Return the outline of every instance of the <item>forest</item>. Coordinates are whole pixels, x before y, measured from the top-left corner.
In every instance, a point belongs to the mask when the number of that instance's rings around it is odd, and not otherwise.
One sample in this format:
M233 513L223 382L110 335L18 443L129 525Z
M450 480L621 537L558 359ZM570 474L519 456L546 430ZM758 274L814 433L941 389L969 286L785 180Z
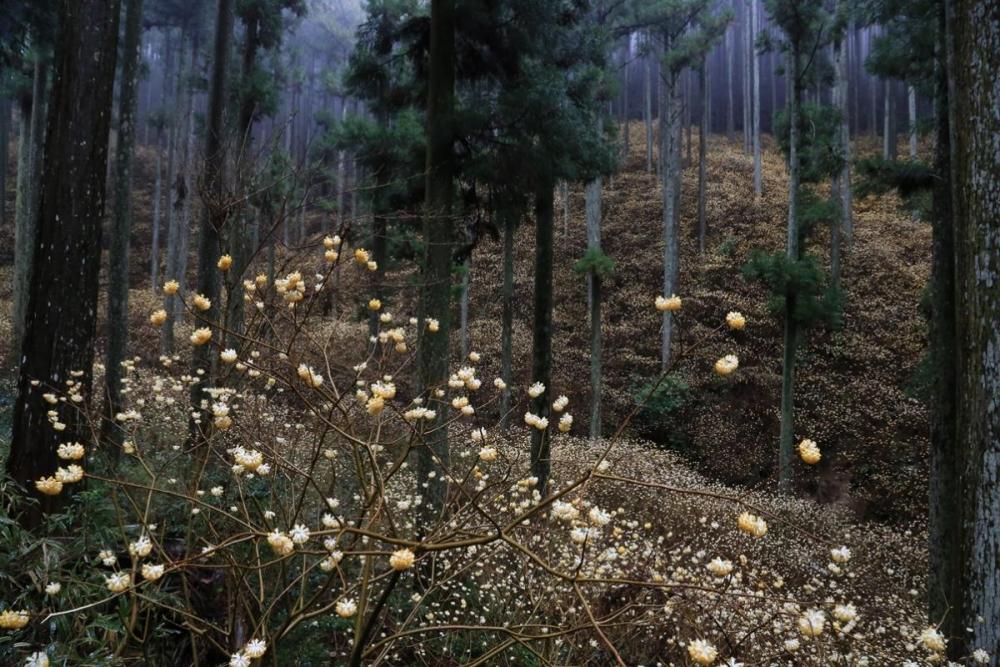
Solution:
M1000 4L991 0L0 0L0 667L115 666L1000 667Z

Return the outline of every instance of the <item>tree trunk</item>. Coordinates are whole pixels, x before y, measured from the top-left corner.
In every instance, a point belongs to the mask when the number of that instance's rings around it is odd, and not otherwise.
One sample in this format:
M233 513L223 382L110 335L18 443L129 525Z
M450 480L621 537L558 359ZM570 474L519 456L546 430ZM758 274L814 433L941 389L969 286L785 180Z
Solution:
M677 127L680 115L678 111L677 73L668 69L663 72L661 89L660 146L662 185L661 189L663 212L664 240L664 262L663 285L664 295L668 297L675 293L678 270L679 253L677 216L676 212L679 163L680 154ZM661 332L661 368L666 369L670 360L673 322L671 313L664 311Z
M220 274L217 264L221 251L221 231L226 226L227 214L222 201L225 191L225 169L226 157L223 122L228 86L228 64L234 19L233 0L219 0L206 124L202 208L198 248L197 291L211 301L211 308L200 315L198 325L212 328L218 342L222 337L218 328L221 303ZM213 345L195 345L192 352L192 368L194 372L204 371L201 382L192 386L191 402L193 410L199 410L204 386L213 386L218 357L212 353Z
M727 140L731 141L735 130L734 97L733 93L734 85L734 76L733 76L735 49L735 26L731 30L728 26L724 37L725 59L726 93L727 96L726 113L726 132Z
M840 122L837 134L838 141L843 160L838 179L841 218L836 240L840 243L840 230L849 244L853 236L853 203L851 165L851 151L849 117L849 76L847 56L848 50L846 41L842 39L834 45L835 105L840 113Z
M897 153L897 143L895 121L895 100L893 83L891 79L886 79L884 83L883 140L883 157L887 160L895 160Z
M156 153L152 229L151 233L152 241L150 265L150 274L151 286L155 293L159 286L160 240L161 233L160 228L162 189L162 159L159 135L157 136L155 148Z
M506 385L501 396L501 427L505 431L509 428L511 403L512 365L512 338L514 299L514 237L518 214L515 209L508 204L502 204L499 212L502 218L504 239L502 302L501 361L501 377Z
M601 275L592 268L587 277L589 310L590 314L590 345L591 349L590 382L591 398L590 427L589 432L591 439L599 439L601 432L601 404L602 346L601 323ZM602 213L601 196L602 182L600 177L587 185L586 196L586 217L588 252L601 253L601 225Z
M447 380L451 323L451 297L452 247L456 230L452 216L455 164L453 152L453 126L455 71L455 0L431 0L429 61L428 70L426 189L424 228L425 251L420 306L420 322L432 317L439 321L439 331L431 333L422 324L418 352L418 360L421 387L428 393L443 386ZM428 395L428 403L438 414L423 447L419 451L418 481L429 485L424 495L427 515L435 515L442 510L448 489L442 475L435 479L430 474L448 466L449 454L446 422L448 403Z
M563 235L564 239L568 236L570 217L570 196L568 182L563 180L560 184L560 197L562 205L563 229Z
M653 113L652 109L653 101L653 91L654 67L655 59L653 55L653 38L651 32L647 38L650 43L649 55L647 54L645 85L645 97L644 114L646 137L646 169L647 173L653 173L654 169L653 152Z
M10 100L6 98L0 98L0 228L2 228L7 224L6 205L7 173L10 139L11 110L12 106Z
M782 378L781 417L779 456L779 491L786 493L791 492L792 480L792 465L794 457L794 371L798 332L794 317L795 303L794 292L789 292L786 297ZM791 46L789 74L790 87L789 106L789 178L787 252L788 259L794 262L799 260L799 234L797 209L800 174L798 150L799 134L798 122L802 98L802 89L800 73L800 45L794 42Z
M630 147L629 124L629 73L631 54L631 33L626 38L626 45L624 50L623 79L622 114L622 144L623 142L622 154L623 166L627 163Z
M34 251L37 236L40 188L39 184L43 167L43 146L45 139L46 88L48 65L42 57L37 56L34 65L32 90L30 103L21 100L21 142L19 146L19 162L15 211L15 243L13 297L13 331L11 345L12 355L19 355L25 332Z
M753 168L753 184L755 197L759 198L762 194L762 175L760 129L760 57L753 45L751 49L752 66L751 70L752 78L752 130ZM759 12L757 0L751 0L751 30L752 40L755 40L759 30Z
M907 90L908 104L908 126L909 148L909 159L914 162L917 158L917 109L916 90L914 86L910 85Z
M707 233L706 196L706 167L707 137L709 129L710 109L710 73L708 55L704 54L702 58L700 76L702 98L701 103L701 119L699 135L698 199L698 243L699 253L704 254Z
M541 382L547 389L539 396L532 400L532 412L542 418L549 418L550 395L554 392L551 383L553 285L553 184L542 180L537 187L535 199L536 232L532 366L531 382ZM545 496L551 464L549 431L556 426L551 424L547 430L532 429L531 460L532 474L538 478L538 491Z
M90 442L89 430L77 411L61 409L62 432L53 429L47 414L52 407L43 398L44 392L65 390L69 379L75 382L73 391L90 398L97 315L102 220L104 212L108 141L117 50L119 3L115 0L59 0L55 57L55 74L48 114L44 171L39 206L38 225L22 355L14 413L8 473L40 503L24 505L20 521L29 528L39 524L42 513L58 509L70 493L51 497L35 492L34 481L53 474L60 462L55 451L61 442Z
M750 154L752 149L751 140L752 107L751 94L751 55L753 50L749 4L755 0L750 0L743 12L744 42L743 47L743 94L744 104L743 121L744 149L745 153Z
M960 627L968 629L952 650L965 655L978 648L986 651L995 665L1000 650L1000 474L1000 277L997 242L1000 237L1000 164L997 140L1000 132L1000 30L995 9L973 0L954 0L948 3L952 94L950 99L952 194L955 228L958 351L957 450L961 458L962 537L963 574L960 588L964 594L959 611Z
M135 123L139 62L139 51L142 28L142 0L126 0L122 71L119 98L119 128L115 159L114 206L110 232L108 286L106 367L105 371L106 397L105 421L103 425L103 437L109 438L114 447L111 452L116 455L122 432L114 426L114 419L121 407L122 365L127 349L129 285L129 245L131 225L131 209L132 163L135 140Z
M941 2L936 9L938 25L935 64L935 138L934 169L937 176L932 194L932 262L929 328L929 355L934 380L931 384L928 546L929 555L928 608L929 623L936 625L949 641L949 656L956 661L964 657L962 644L966 635L962 619L956 611L962 607L962 573L960 477L961 465L956 434L957 408L957 331L955 259L955 232L951 195L951 126L949 116L949 87L945 38L945 5Z

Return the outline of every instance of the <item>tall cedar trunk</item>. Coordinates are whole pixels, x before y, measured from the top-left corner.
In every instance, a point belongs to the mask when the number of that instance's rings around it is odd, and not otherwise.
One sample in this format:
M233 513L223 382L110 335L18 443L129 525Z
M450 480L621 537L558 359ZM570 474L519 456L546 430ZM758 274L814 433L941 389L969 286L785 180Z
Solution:
M106 369L106 406L103 436L110 437L113 444L120 444L120 430L114 428L114 416L118 413L121 403L122 365L126 355L128 324L129 269L129 240L131 224L131 208L132 162L135 139L135 121L139 63L139 51L142 28L142 0L126 0L122 71L119 98L119 128L115 159L114 206L110 232L109 254Z
M173 133L172 153L168 158L168 173L175 172L174 181L167 181L167 214L164 219L167 226L167 243L165 267L165 281L176 280L181 287L175 295L167 295L164 302L168 318L161 328L161 355L170 356L174 353L174 327L176 320L183 312L182 298L186 291L186 258L187 238L189 234L191 199L194 193L190 176L193 159L193 93L189 85L179 85L184 78L185 48L181 45L177 76L178 80L178 107L179 113L175 114L176 128ZM191 69L194 70L198 42L197 38L192 42L191 55Z
M43 146L45 140L46 84L48 76L48 64L41 56L37 56L34 64L32 92L29 104L21 103L21 142L19 146L19 161L15 218L15 252L14 261L12 354L17 355L20 351L26 329L26 321L35 244L37 236L40 188L39 183L44 165Z
M155 140L155 149L156 155L153 206L153 213L151 235L150 284L155 291L158 287L159 277L160 247L160 240L161 234L160 230L163 170L159 131Z
M165 179L166 189L166 202L164 224L168 237L166 250L168 261L173 248L171 241L174 225L174 208L171 204L171 193L176 179L176 158L178 141L184 141L186 136L180 132L185 119L182 92L188 88L182 84L185 77L183 65L187 31L181 30L179 42L179 58L174 58L175 48L168 29L167 39L163 102L166 106L168 98L173 100L170 110L170 117L167 140L167 158Z
M798 334L796 322L793 315L795 308L795 294L789 291L786 296L784 332L779 457L779 491L790 492L792 483L792 465L794 458L794 370ZM787 257L791 262L799 261L798 194L800 182L800 169L798 152L799 132L798 124L802 98L800 45L794 41L791 46L789 76L790 83L789 110L789 179L787 245Z
M958 352L957 452L961 458L962 546L963 569L960 590L965 592L959 608L960 627L971 629L956 640L955 655L983 648L994 662L1000 651L1000 439L1000 263L997 252L1000 235L1000 166L998 140L1000 133L1000 23L995 6L973 0L955 0L949 4L950 75L953 83L950 93L952 199L955 227Z
M219 0L208 108L206 123L203 209L201 215L198 248L197 291L211 301L211 308L200 315L197 325L210 327L217 343L223 337L218 329L220 305L220 273L216 263L221 253L221 232L225 226L227 217L222 201L225 185L225 151L223 122L227 91L228 65L234 18L233 0ZM201 382L192 386L191 401L194 411L199 410L203 395L202 387L213 387L217 355L212 354L212 345L206 344L193 347L192 356L193 371L204 370Z
M940 630L949 640L952 659L961 659L961 641L965 634L960 616L954 611L961 608L961 537L960 466L956 435L957 407L957 383L955 237L951 195L951 136L949 112L949 92L945 35L945 7L942 2L937 9L938 36L935 56L935 137L934 170L937 176L932 195L932 262L929 328L929 349L933 380L931 387L928 544L929 557L928 612L930 624L941 624Z
M43 397L44 392L65 390L69 379L75 380L74 390L88 399L91 391L97 312L102 220L104 212L107 151L117 50L119 3L115 0L59 0L54 79L47 117L46 148L34 257L8 467L8 474L40 502L25 506L20 519L27 526L37 525L43 512L58 509L69 494L45 496L35 492L34 481L53 474L60 461L55 453L59 442L90 442L89 429L75 410L62 410L59 419L67 426L60 432L53 429L46 414L52 408Z
M702 58L700 71L701 97L701 118L699 136L698 196L698 243L699 253L704 253L705 249L707 230L706 199L707 176L706 169L707 137L709 129L710 109L710 71L707 53Z
M593 440L600 436L601 428L601 366L602 344L600 315L601 311L601 275L593 269L587 275L588 298L590 317L590 352L591 356L590 377L591 402L590 423L590 436ZM602 190L602 179L598 177L586 185L586 225L588 253L600 254L601 250ZM598 131L600 131L600 121L598 121Z
M664 233L663 276L663 294L668 297L675 293L678 273L679 251L677 204L677 196L680 153L678 129L678 122L680 115L678 111L677 73L665 67L661 77L660 153L661 157L663 224ZM673 318L670 312L664 312L661 333L661 366L664 370L670 362Z
M909 159L913 162L917 157L917 107L916 90L914 86L910 85L907 88L908 114Z
M743 120L744 152L750 154L752 149L751 144L752 103L751 98L751 62L752 43L749 2L742 13L744 33L744 40L742 56L743 64L743 95L744 105Z
M631 41L632 37L630 33L626 39L626 45L624 50L623 79L622 114L622 140L623 144L622 153L623 164L627 163L630 147L629 120L629 72L631 60Z
M646 62L645 93L644 115L646 139L646 169L647 173L653 173L654 169L653 154L653 87L655 59L653 56L653 38L651 32L647 37L649 44L649 51Z
M240 349L244 326L244 300L243 277L255 251L253 213L245 209L230 227L226 245L233 260L232 266L225 274L226 300L226 327L225 346ZM249 187L252 181L253 157L253 133L255 118L258 111L259 101L248 83L256 75L257 55L260 45L260 11L267 11L258 9L249 12L244 18L244 31L241 67L241 77L244 84L244 90L241 96L237 129L238 133L237 169L242 187Z
M504 247L503 252L502 313L501 348L501 377L506 385L501 396L501 426L505 430L509 427L511 403L512 365L512 349L514 298L514 237L517 220L519 216L516 210L508 204L502 204L499 213L502 218Z
M727 27L724 39L725 57L726 95L727 95L726 110L726 134L727 140L732 140L735 128L734 100L733 89L734 83L733 78L733 74L735 50L735 26Z
M837 137L843 161L838 177L839 189L839 200L841 216L838 232L842 231L844 239L849 243L853 235L853 198L851 178L851 152L849 119L850 115L849 96L849 74L847 57L849 52L846 42L843 38L834 44L836 106L840 114L840 122Z
M543 180L538 184L535 196L536 233L532 365L531 383L540 382L546 387L546 391L532 400L531 411L542 418L549 418L549 396L554 392L551 385L553 285L553 183ZM550 435L551 426L543 431L532 427L531 462L532 474L538 478L539 493L545 494L551 465L550 456Z
M884 94L883 137L883 157L888 160L895 160L897 155L897 142L895 116L895 89L894 82L890 79L886 79L884 83Z
M751 0L751 33L752 39L751 50L752 66L751 70L752 80L752 123L753 179L754 195L759 198L762 193L762 176L761 153L760 126L760 57L753 45L759 30L759 10L757 0Z
M420 306L421 322L433 317L439 321L439 331L431 332L421 325L418 359L421 385L429 393L428 402L437 411L437 417L423 447L419 451L419 481L429 484L424 494L427 513L432 515L442 510L447 491L443 475L432 481L430 474L447 468L449 459L447 428L447 402L433 397L433 390L443 387L447 378L451 321L451 297L452 247L456 229L452 216L454 189L453 123L455 70L455 0L431 0L430 46L428 68L427 146L424 227L425 250Z
M7 222L6 210L7 172L9 149L10 133L11 111L12 106L10 100L6 98L0 98L0 228L3 228Z

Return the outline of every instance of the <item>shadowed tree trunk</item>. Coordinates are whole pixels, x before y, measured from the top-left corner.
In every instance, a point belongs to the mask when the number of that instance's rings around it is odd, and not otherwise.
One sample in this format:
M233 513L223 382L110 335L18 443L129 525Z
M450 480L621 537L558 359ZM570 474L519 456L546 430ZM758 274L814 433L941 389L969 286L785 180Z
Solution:
M792 483L792 465L794 458L794 371L798 334L798 328L794 318L795 306L794 292L789 292L786 296L784 330L779 456L779 491L790 492ZM802 101L801 66L800 44L792 42L791 47L789 73L789 180L787 240L786 252L789 260L795 263L799 258L798 194L800 181L800 163L798 154L799 132L799 117Z
M959 612L959 633L953 653L967 655L975 649L985 649L994 665L1000 652L1000 480L1000 261L997 254L1000 235L1000 160L997 155L1000 126L1000 24L996 8L973 0L955 0L949 3L950 74L952 78L950 102L952 198L955 228L958 358L956 433L960 464L962 515L961 582L962 600L953 600L951 613Z
M548 418L551 386L553 283L553 184L549 182L540 182L537 187L535 199L536 237L532 363L531 383L541 382L547 389L532 401L532 412L542 418ZM532 427L531 464L532 474L538 478L538 491L545 495L551 466L549 430L555 426L551 424L549 429L540 430Z
M751 53L752 65L751 69L752 81L752 127L753 173L753 184L755 197L760 197L762 193L762 177L761 154L760 125L760 57L753 43L757 36L759 29L759 17L758 0L751 0Z
M120 430L114 428L114 418L121 406L122 366L127 349L129 278L129 240L131 225L131 176L135 137L135 120L139 63L139 49L142 30L142 0L126 0L125 23L121 85L119 100L119 128L115 159L114 206L110 232L109 254L106 369L106 409L102 435L116 445L120 444Z
M677 73L667 68L661 68L661 92L659 129L660 133L661 186L664 237L663 272L663 295L669 298L676 290L679 257L677 204L680 166L680 140L678 124L680 113L678 109L678 87ZM661 368L665 369L670 362L673 318L670 312L664 312L661 331Z
M706 177L707 137L709 129L710 111L710 72L707 54L702 57L700 72L701 93L702 97L701 110L701 118L699 136L698 198L698 243L699 253L704 253L705 249L707 230L706 193L707 182Z
M421 327L418 358L421 385L426 392L444 386L447 379L451 318L452 249L456 228L452 217L455 163L453 152L453 125L455 70L455 0L431 0L429 61L428 66L427 147L424 231L425 250L420 306ZM420 483L428 483L424 504L428 515L434 515L441 511L447 492L443 474L432 480L429 474L448 467L447 402L429 396L429 403L438 413L423 447L419 451L418 471ZM438 332L429 332L424 324L428 318L438 319Z
M76 412L64 410L58 417L66 426L61 432L53 429L47 414L51 407L42 396L53 389L64 390L71 378L75 383L73 390L88 398L91 389L97 314L102 219L104 211L108 144L117 46L119 9L117 0L63 0L59 1L54 80L47 119L46 152L31 281L8 468L9 475L41 502L26 506L20 520L27 526L37 525L42 513L59 508L68 494L44 497L34 490L34 481L53 474L60 461L55 453L59 442L90 441L88 430Z
M7 165L9 150L11 115L11 100L0 96L0 229L7 224L6 205Z
M503 262L501 353L501 377L506 385L501 396L501 425L504 430L509 429L511 402L512 367L512 337L514 301L514 235L519 214L516 208L505 202L500 205L499 213L502 218L504 239Z
M30 98L22 98L20 107L21 115L21 128L17 182L17 197L15 205L15 242L11 350L14 357L19 354L25 332L34 247L37 234L40 187L39 183L43 167L43 146L45 139L46 88L48 63L39 53L34 61L32 90Z
M835 105L841 115L837 137L841 153L844 160L838 177L841 218L838 233L842 230L845 241L849 243L853 235L853 197L851 177L851 152L849 119L850 115L849 94L848 50L845 37L834 44L835 78L834 90L835 94Z
M646 169L647 173L654 173L653 148L654 139L653 124L653 88L655 60L654 55L654 44L651 32L647 37L649 45L649 52L647 55L645 83L645 96L644 113L646 140Z
M220 273L216 264L221 252L221 231L226 225L227 213L224 208L225 178L224 170L226 158L223 123L228 84L228 64L234 19L233 0L219 0L206 128L203 208L201 216L198 250L197 291L211 301L211 308L200 315L198 326L211 326L217 345L222 336L218 328L220 308ZM192 386L191 401L194 410L199 410L204 386L212 386L217 356L212 354L212 344L194 346L192 354L192 367L195 372L200 369L204 371L201 382Z
M594 265L587 274L588 297L590 321L590 380L591 402L589 434L592 439L600 438L601 431L602 351L601 318L601 275ZM587 185L586 198L586 222L588 253L596 257L601 255L601 234L602 206L601 197L602 179L599 177ZM555 396L549 396L550 402Z

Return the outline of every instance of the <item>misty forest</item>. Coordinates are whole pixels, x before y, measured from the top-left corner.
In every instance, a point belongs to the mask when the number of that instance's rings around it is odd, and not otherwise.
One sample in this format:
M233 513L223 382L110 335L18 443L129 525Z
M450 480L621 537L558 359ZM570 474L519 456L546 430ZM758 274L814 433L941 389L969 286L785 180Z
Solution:
M1000 3L989 0L0 0L0 666L399 667L1000 667Z

